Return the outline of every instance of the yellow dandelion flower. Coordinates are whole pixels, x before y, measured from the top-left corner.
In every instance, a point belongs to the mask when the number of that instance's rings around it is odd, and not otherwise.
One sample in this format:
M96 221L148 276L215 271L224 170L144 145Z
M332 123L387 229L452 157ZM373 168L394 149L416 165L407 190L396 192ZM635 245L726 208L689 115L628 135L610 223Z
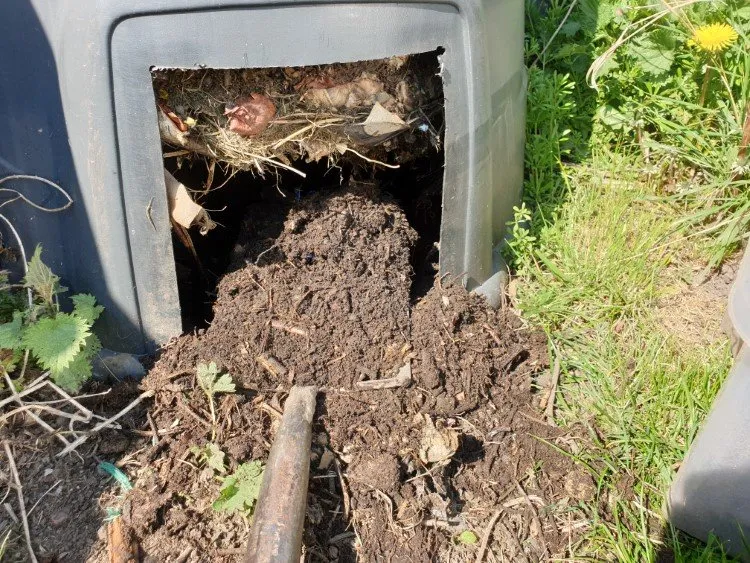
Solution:
M724 23L716 23L714 24L704 25L696 28L692 38L690 44L708 52L715 53L723 50L732 45L738 39L738 34L732 26Z

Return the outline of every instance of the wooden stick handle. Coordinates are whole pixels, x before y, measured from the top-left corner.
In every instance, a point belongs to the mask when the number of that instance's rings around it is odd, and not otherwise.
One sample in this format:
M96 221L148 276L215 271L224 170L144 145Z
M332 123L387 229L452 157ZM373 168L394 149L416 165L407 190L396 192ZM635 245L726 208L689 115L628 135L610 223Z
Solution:
M306 508L309 476L312 427L317 391L316 387L303 387L293 386L285 404L282 421L272 446L265 470L248 543L246 563L299 563Z

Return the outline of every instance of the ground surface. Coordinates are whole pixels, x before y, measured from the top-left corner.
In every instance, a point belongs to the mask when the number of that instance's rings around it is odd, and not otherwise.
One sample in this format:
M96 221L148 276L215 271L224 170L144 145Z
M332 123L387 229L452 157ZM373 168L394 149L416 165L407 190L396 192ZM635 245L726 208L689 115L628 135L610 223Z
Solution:
M447 561L474 560L483 537L490 533L487 560L539 560L562 555L578 534L568 507L595 498L594 480L561 451L580 451L582 431L549 426L539 403L548 391L534 391L536 379L548 365L546 338L525 329L513 310L488 311L482 302L443 278L416 305L410 302L411 275L410 256L417 237L397 205L371 188L355 187L347 192L311 196L292 208L268 209L264 221L251 215L235 250L234 270L220 281L214 319L209 329L177 339L165 349L141 386L156 392L147 409L159 436L154 445L142 411L131 421L146 437L113 431L98 443L97 457L120 465L135 487L124 496L110 486L97 502L104 481L83 448L84 461L57 462L65 493L38 504L35 543L60 560L107 560L101 507L117 508L149 561L172 560L188 552L186 560L241 560L248 520L211 509L219 494L221 472L208 468L193 451L211 441L212 425L208 399L196 384L196 364L213 361L234 378L236 393L216 394L215 444L225 453L228 473L242 462L266 459L286 392L292 383L320 385L314 433L312 473L304 546L308 561ZM411 368L412 383L406 388L357 391L357 382L393 377L405 364ZM23 480L36 484L45 467L32 457L27 439L16 445ZM49 485L30 485L26 501L33 504ZM60 507L68 513L58 526L48 526ZM491 532L484 530L496 511L501 513Z

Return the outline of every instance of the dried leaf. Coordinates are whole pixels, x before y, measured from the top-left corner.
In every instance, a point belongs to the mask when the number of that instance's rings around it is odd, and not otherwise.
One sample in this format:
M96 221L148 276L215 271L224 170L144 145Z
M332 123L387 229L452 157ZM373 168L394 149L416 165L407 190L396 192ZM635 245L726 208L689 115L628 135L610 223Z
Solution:
M458 448L458 433L453 430L444 428L439 430L428 415L426 417L419 452L420 459L425 463L435 463L449 459L454 455Z

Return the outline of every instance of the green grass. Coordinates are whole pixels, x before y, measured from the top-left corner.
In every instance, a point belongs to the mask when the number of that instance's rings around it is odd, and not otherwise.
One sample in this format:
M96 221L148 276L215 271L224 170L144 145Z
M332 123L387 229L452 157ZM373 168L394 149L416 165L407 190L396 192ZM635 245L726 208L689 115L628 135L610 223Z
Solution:
M570 0L552 0L542 11L533 3L527 9L527 59L529 74L525 201L517 211L506 256L515 273L515 300L528 324L547 332L551 352L560 358L561 378L556 399L558 421L566 425L584 425L590 437L569 454L590 471L598 486L597 500L579 509L589 526L567 557L572 560L657 561L670 554L677 561L728 561L717 540L704 544L671 529L663 516L666 494L676 471L730 368L732 360L727 340L719 337L692 344L664 320L664 299L683 293L685 273L708 272L737 249L750 223L749 180L735 172L743 109L737 101L746 99L750 77L750 58L739 44L718 61L730 78L728 94L723 98L719 82L714 83L704 104L698 104L704 60L681 44L671 44L671 73L658 77L635 56L664 38L655 31L643 35L632 50L616 54L614 67L600 77L598 93L587 86L585 71L627 26L640 21L654 10L632 0L611 4L580 0L569 14ZM689 36L684 25L732 17L746 43L748 24L732 4L715 3L714 13L698 3L676 17L663 19L658 27L683 41Z
M585 509L592 527L572 556L637 562L657 560L657 553L667 547L685 561L699 560L710 552L710 561L723 560L717 547L709 549L671 534L661 514L666 492L674 474L675 464L682 460L732 363L726 340L699 347L687 347L661 324L655 310L661 297L674 293L679 262L685 259L685 244L665 245L680 210L652 201L649 186L631 175L622 162L600 155L587 164L561 170L569 192L554 221L539 230L531 249L517 259L517 303L528 323L545 330L561 360L561 384L557 399L559 421L564 424L585 423L591 430L591 441L576 457L591 470L600 487L597 502ZM617 486L628 482L634 498L622 494ZM541 251L546 261L537 259Z

